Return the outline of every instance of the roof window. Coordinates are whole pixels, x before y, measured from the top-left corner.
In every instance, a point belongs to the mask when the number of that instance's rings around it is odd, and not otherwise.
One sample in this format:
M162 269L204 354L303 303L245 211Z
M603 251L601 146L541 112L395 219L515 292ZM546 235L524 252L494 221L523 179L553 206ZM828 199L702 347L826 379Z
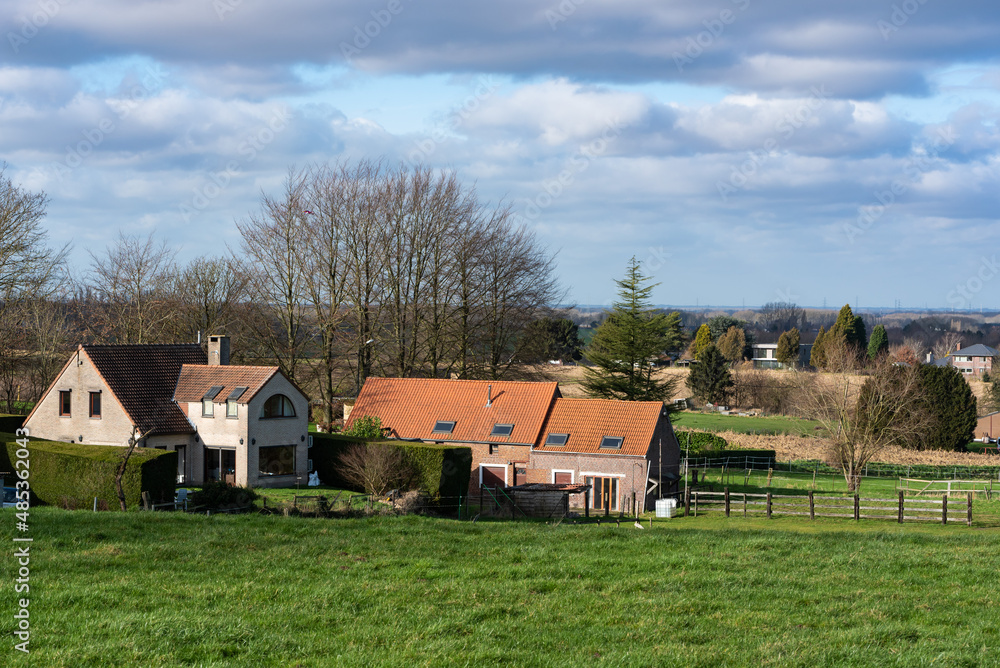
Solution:
M615 449L620 449L622 445L623 441L622 437L607 436L603 436L600 446L600 448Z
M509 437L512 433L514 426L513 424L498 424L500 423L494 425L490 435L492 436Z
M436 433L451 434L453 431L456 423L453 421L437 421L434 426L432 433Z
M216 396L220 393L224 386L213 386L204 394L202 401L209 401L214 400Z
M567 444L569 434L549 433L547 437L544 445L549 446L563 446Z

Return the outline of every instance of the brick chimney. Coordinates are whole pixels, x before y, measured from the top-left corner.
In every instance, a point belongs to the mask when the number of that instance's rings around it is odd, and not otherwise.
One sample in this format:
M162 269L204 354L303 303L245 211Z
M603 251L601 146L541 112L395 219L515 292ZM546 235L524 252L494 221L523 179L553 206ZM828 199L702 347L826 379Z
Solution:
M208 365L229 365L230 357L230 337L221 335L209 336L208 345Z

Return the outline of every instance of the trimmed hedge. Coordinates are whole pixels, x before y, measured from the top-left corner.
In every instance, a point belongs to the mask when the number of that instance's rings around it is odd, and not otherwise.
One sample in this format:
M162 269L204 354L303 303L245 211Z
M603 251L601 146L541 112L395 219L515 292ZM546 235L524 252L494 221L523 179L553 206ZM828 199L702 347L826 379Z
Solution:
M22 415L0 415L0 433L7 433L12 434L14 433L23 426L26 416Z
M681 430L676 430L675 432L682 454L687 448L693 453L705 453L711 450L712 456L716 456L716 452L723 451L729 446L728 442L723 438L711 433Z
M414 469L416 486L429 494L432 499L438 500L449 497L467 496L471 474L472 460L471 448L463 446L428 444L406 442L402 443L389 441L403 450L404 461Z
M465 496L468 492L469 481L471 474L472 456L470 447L419 443L410 441L389 440L372 442L384 443L400 448L403 452L404 460L415 472L414 485L434 498ZM313 434L313 446L308 453L313 462L314 471L318 472L322 483L338 487L349 487L339 472L339 458L351 445L367 443L364 439L336 434L318 434Z
M31 439L29 446L29 465L31 490L35 499L43 504L76 507L89 507L95 497L106 502L109 508L119 508L114 479L124 449L114 446L100 446ZM177 464L177 452L136 447L129 461L122 483L128 506L141 506L141 492L148 491L153 503L169 501L174 498ZM13 434L0 434L3 445L0 449L0 470L14 472L13 462L17 460L16 451L20 448Z

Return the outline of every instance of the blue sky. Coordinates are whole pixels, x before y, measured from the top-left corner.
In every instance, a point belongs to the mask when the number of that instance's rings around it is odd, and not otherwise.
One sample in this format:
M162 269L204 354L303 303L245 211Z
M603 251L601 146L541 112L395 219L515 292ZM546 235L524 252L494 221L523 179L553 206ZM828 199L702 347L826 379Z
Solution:
M771 301L949 308L1000 309L1000 130L1000 7L994 2L936 0L811 2L740 0L650 2L587 0L468 3L407 0L266 2L262 0L7 0L0 20L0 155L12 180L51 196L46 223L54 242L72 241L79 269L122 231L164 237L184 259L220 254L238 242L235 221L255 210L261 192L276 192L289 167L366 157L426 164L455 171L487 201L510 201L521 218L558 257L558 275L574 303L609 303L628 259L636 255L659 282L654 300L671 304L759 305Z

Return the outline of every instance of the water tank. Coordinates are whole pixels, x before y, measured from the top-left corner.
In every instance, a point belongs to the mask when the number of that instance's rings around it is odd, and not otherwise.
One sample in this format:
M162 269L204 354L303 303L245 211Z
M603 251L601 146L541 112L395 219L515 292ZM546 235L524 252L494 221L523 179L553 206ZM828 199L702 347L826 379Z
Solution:
M677 503L675 499L671 498L666 499L657 499L655 503L655 516L658 518L671 518L675 515Z

